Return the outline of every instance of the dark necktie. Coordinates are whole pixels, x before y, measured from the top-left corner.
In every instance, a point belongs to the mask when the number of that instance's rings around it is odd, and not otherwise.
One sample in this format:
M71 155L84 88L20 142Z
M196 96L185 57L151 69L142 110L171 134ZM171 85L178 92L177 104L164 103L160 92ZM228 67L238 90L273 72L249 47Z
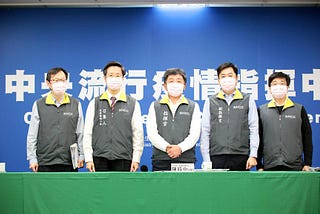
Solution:
M113 113L114 109L116 101L116 97L113 96L110 98L111 102L111 109Z

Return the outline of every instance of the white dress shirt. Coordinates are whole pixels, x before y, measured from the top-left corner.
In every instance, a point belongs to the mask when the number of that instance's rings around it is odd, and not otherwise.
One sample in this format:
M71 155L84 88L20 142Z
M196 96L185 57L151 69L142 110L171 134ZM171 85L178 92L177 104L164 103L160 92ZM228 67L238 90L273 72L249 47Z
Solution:
M199 140L201 128L201 114L199 106L195 101L195 106L192 117L189 133L189 135L181 142L177 145L181 148L182 153L194 147L194 146L197 142ZM147 119L147 123L146 125L148 137L153 146L160 150L164 152L166 152L166 147L171 144L169 144L164 138L160 136L158 132L156 119L156 115L154 107L154 102L152 102L149 108L149 111ZM173 117L178 107L181 103L181 98L179 103L174 104L171 102L169 103L169 107L173 115Z
M144 140L142 120L140 104L136 101L134 110L133 115L131 121L133 141L133 156L132 161L140 163L140 161L142 154L144 146ZM84 133L83 145L84 147L84 154L85 160L86 162L93 161L92 136L93 126L94 122L95 108L95 99L91 100L87 108L85 120ZM111 95L107 90L108 97L116 96L116 101L119 100L120 94L124 92L120 92L116 95Z

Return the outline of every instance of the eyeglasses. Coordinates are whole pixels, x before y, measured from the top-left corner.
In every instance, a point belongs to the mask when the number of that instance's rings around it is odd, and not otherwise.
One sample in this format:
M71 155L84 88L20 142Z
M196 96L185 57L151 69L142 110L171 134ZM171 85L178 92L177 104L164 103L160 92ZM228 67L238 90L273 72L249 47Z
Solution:
M64 79L52 79L49 81L53 83L58 82L65 82L68 80Z

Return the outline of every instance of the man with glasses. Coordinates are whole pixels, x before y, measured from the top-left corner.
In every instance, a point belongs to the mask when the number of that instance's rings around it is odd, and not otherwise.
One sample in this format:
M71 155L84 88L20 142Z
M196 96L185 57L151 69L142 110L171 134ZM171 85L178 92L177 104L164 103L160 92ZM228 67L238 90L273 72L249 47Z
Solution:
M84 163L83 146L83 129L84 123L81 103L76 99L71 97L66 94L68 74L66 70L60 67L49 69L47 74L46 81L47 86L50 88L50 92L45 97L41 98L34 102L32 109L31 121L29 127L27 139L27 158L29 161L29 168L34 172L70 172L77 171L77 167L82 168ZM78 146L75 148L79 151L74 154L79 154L78 158L74 158L79 161L74 164L78 167L73 166L71 157L70 146L75 143Z

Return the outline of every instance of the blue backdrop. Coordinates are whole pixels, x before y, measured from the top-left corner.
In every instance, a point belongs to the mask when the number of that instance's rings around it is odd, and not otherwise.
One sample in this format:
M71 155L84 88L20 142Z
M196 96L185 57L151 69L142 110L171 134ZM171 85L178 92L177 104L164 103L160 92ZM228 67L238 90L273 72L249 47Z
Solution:
M179 67L184 69L188 76L188 87L184 95L197 101L202 109L205 98L218 90L215 69L221 63L231 61L238 65L240 72L239 88L245 92L252 93L258 106L264 103L269 99L266 89L266 79L272 72L280 70L291 75L292 83L289 94L294 101L304 104L309 114L313 130L314 156L314 166L320 166L319 135L320 112L319 108L320 100L320 8L208 8L186 9L132 8L0 8L0 89L1 109L0 162L6 162L7 171L29 171L26 157L26 139L31 110L33 102L48 92L44 79L49 68L60 66L65 68L70 74L68 92L81 101L85 112L89 101L103 91L104 87L101 77L101 70L107 62L114 60L121 61L128 71L126 92L138 98L142 108L142 114L146 117L150 103L161 96L161 79L164 69L171 67ZM145 136L145 147L141 164L151 166L151 144ZM197 160L196 167L199 168L202 159L197 144Z

